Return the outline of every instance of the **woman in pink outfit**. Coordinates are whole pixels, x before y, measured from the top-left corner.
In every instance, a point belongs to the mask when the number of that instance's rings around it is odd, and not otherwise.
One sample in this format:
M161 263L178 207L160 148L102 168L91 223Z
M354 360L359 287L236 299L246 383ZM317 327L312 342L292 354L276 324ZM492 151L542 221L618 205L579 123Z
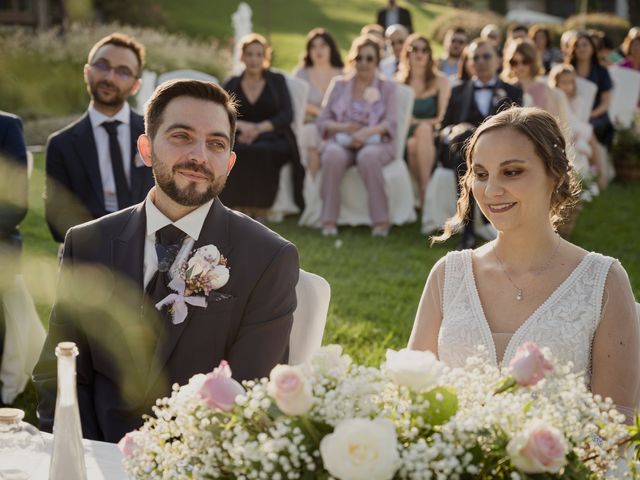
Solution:
M362 36L353 41L348 57L347 75L334 78L326 95L326 103L317 121L320 133L327 141L321 153L322 179L321 195L323 202L322 215L323 235L336 235L340 204L340 190L342 179L348 167L355 164L366 186L373 236L387 236L390 224L387 198L384 188L383 167L393 160L395 148L396 110L395 83L382 79L377 68L381 58L380 44L371 36Z

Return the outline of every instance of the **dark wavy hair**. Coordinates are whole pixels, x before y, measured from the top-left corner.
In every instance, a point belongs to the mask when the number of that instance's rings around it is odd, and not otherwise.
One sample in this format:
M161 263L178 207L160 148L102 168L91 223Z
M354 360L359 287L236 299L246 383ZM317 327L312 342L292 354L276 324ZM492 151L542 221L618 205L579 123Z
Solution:
M330 64L336 68L344 68L344 63L342 60L341 55L334 38L330 33L323 28L313 28L307 35L307 40L305 48L305 53L303 60L304 67L311 67L313 64L310 53L312 44L315 39L320 38L330 47Z
M565 212L577 202L580 191L580 187L575 175L573 167L566 153L565 137L555 117L544 110L534 107L512 107L487 119L477 128L464 147L467 167L467 171L460 181L460 194L457 204L456 214L447 221L441 235L432 237L432 243L446 241L453 234L461 230L468 216L469 202L474 175L472 167L475 146L479 138L489 131L512 129L527 137L532 144L537 156L542 160L547 174L558 187L552 192L549 214L550 221L555 228L565 220Z
M592 47L591 66L599 64L597 53L597 49L595 44L589 33L584 31L581 31L576 33L574 37L569 41L567 57L565 61L566 63L570 63L572 66L577 67L577 60L575 52L577 43L581 39L586 39Z

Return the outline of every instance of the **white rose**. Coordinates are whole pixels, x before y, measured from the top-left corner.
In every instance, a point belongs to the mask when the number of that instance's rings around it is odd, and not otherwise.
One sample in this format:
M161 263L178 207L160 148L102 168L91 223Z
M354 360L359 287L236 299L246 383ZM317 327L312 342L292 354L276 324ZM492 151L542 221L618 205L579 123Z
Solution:
M443 364L439 362L433 353L429 351L425 351L411 350L405 348L397 352L388 348L386 355L386 361L381 368L395 384L402 386L406 386L415 391L423 391L435 387L442 372L443 368Z
M329 344L331 345L322 346L313 356L310 363L315 371L322 376L329 376L337 379L341 378L347 373L352 361L348 355L343 355L343 350L341 346L336 344Z
M558 473L567 462L566 456L568 452L567 443L562 433L557 429L547 425L542 421L534 420L522 431L516 433L507 445L507 452L513 465L522 472L534 474L539 473Z
M379 90L375 87L371 86L365 89L363 93L363 98L367 103L372 104L376 102L380 99L381 95Z
M272 369L268 386L268 393L275 399L279 409L287 415L296 416L306 414L310 409L314 400L311 387L301 368L295 366L283 365L278 365Z
M202 257L194 255L188 260L187 270L190 271L190 277L196 277L203 274L207 273L211 268L211 263Z
M200 257L204 258L208 260L210 264L215 265L219 264L220 254L218 248L210 244L205 246L198 248L194 254L194 257Z
M325 436L320 442L320 452L324 466L331 475L341 480L387 480L392 479L399 465L399 457L396 433L394 424L388 420L382 419L373 420L358 418L345 420L336 426L334 432Z
M208 279L212 289L216 290L224 286L228 282L230 275L229 269L226 266L218 265L207 271Z

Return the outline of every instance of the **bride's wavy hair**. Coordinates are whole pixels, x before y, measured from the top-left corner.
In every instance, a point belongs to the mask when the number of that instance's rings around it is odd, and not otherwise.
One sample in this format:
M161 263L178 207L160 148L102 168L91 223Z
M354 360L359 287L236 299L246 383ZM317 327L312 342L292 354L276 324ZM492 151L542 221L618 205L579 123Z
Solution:
M537 156L543 161L547 175L558 185L551 195L549 218L555 230L566 218L566 212L577 204L581 188L567 154L567 147L564 135L555 117L543 110L535 107L512 107L487 119L477 128L464 147L467 171L460 181L460 195L457 202L456 214L445 222L442 234L431 237L431 243L447 241L454 233L460 232L468 219L469 201L474 175L472 168L474 150L479 137L487 132L502 129L514 130L526 136L533 145Z

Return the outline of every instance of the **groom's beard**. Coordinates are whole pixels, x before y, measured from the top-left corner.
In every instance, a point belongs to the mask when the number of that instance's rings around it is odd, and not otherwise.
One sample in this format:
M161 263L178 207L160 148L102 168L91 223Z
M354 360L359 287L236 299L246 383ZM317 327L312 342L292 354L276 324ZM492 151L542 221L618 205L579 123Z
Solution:
M157 186L168 196L177 203L184 206L200 206L218 196L222 191L226 182L226 175L218 178L211 171L204 166L194 161L186 161L176 164L170 169L152 153L153 167L153 171ZM205 175L209 179L209 184L204 191L198 191L198 184L194 182L190 182L186 187L180 188L175 181L175 176L178 169L189 170Z

